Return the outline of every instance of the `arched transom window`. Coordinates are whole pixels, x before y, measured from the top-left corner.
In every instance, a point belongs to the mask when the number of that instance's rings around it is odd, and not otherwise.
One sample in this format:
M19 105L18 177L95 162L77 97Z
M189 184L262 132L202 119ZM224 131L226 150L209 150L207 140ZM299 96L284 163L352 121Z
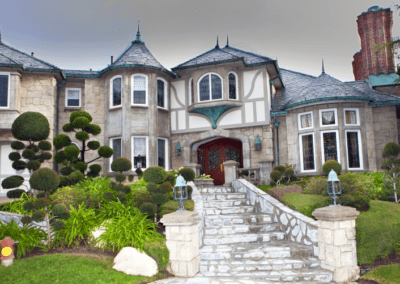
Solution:
M198 85L199 95L199 101L203 101L214 100L222 99L222 91L223 93L222 85L222 81L221 77L215 74L205 74L200 80Z

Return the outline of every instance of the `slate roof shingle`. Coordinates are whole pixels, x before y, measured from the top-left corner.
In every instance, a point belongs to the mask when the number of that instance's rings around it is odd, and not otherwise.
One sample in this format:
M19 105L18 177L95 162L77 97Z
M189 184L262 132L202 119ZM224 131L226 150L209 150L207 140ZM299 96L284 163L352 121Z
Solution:
M147 47L143 44L134 42L112 65L113 66L123 65L128 64L139 64L147 66L151 66L159 68L166 69L167 68L163 67L151 53Z

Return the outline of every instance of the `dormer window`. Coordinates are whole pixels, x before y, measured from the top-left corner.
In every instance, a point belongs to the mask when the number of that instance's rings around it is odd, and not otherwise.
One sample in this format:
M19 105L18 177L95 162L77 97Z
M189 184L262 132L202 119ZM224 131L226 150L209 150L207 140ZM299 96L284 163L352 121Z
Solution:
M7 73L0 72L0 109L5 108L9 108L10 106L10 75L11 74Z
M110 98L110 107L116 107L121 106L121 95L122 77L120 76L111 79Z
M222 99L223 88L222 87L222 80L220 76L216 74L206 74L200 79L198 84L199 96L199 101L203 101L216 100Z
M132 101L132 105L140 105L144 106L147 105L147 76L143 75L134 75L133 78L133 88Z
M167 109L167 82L162 79L157 79L157 106L161 108Z
M229 99L238 99L237 90L237 76L233 73L229 73L228 77L229 85Z

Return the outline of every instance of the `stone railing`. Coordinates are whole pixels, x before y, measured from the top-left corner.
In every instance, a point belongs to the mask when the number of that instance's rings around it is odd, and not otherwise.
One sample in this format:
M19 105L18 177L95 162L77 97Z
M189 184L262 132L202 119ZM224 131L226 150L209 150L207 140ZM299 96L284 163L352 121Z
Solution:
M23 215L17 213L13 213L2 211L0 211L0 221L6 224L10 222L11 221L13 221L17 223L19 227L23 227L23 225L21 221L21 217L22 219ZM39 228L46 232L47 232L47 226L45 221L39 222L39 223L32 221L31 224L35 227Z
M260 179L260 168L237 168L236 173L236 177L242 179L244 179L251 182L258 182ZM247 175L243 175L242 173L243 171L247 171L248 173Z
M199 246L200 248L203 244L204 226L204 217L205 211L203 208L203 200L199 191L196 186L193 182L188 182L187 185L191 186L193 190L192 192L191 199L193 200L194 204L194 208L193 212L197 212L201 218L201 219L198 226L199 238Z
M273 221L279 223L279 230L285 233L286 240L297 243L312 246L314 255L318 257L318 222L298 212L291 209L258 188L246 180L240 179L232 182L235 192L241 192L246 193L246 197L250 199L250 203L254 206L257 213L262 213L271 214Z

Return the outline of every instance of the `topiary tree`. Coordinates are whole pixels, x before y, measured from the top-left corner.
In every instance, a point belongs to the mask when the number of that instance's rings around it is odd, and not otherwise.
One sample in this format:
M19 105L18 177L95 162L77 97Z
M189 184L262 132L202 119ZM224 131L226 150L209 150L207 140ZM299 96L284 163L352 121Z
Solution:
M152 183L160 184L164 181L166 177L166 173L164 169L164 168L157 166L153 166L148 168L144 171L143 176L144 181L149 182L154 182Z
M24 210L29 211L34 210L32 216L25 216L20 219L23 224L27 224L33 221L38 222L46 221L47 227L48 248L51 246L51 234L50 227L51 225L56 232L64 227L64 223L61 219L69 219L69 212L64 204L53 204L50 211L50 203L49 196L51 191L56 189L59 185L60 181L59 175L54 170L47 168L41 168L34 172L30 178L29 183L30 181L31 188L44 192L44 198L38 198L32 202L25 202L23 205ZM55 215L50 218L50 214Z
M71 144L71 140L66 134L60 134L53 138L53 144L56 150L61 150L56 153L54 159L55 163L65 166L59 171L62 176L60 185L63 186L77 183L86 177L98 177L101 170L101 166L97 164L90 165L87 173L88 165L89 164L100 158L110 158L113 154L113 150L107 146L100 147L100 143L97 141L89 141L89 134L96 136L101 133L101 128L95 124L91 124L92 118L90 114L81 110L70 113L70 123L65 124L62 128L64 132L76 132L75 137L78 140L82 142L80 150L77 146ZM90 161L85 161L85 153L92 150L97 150L99 157L96 158Z
M12 162L12 167L16 170L21 170L28 169L30 176L41 167L41 165L45 160L49 160L52 158L52 154L48 152L52 147L50 142L44 140L48 138L50 131L50 126L48 120L43 114L36 112L25 112L15 119L11 128L11 132L14 138L20 141L13 141L11 144L11 148L17 151L9 153L9 158ZM2 187L5 189L10 189L18 187L24 184L25 178L15 175L2 180ZM25 185L30 196L32 196L32 191ZM27 141L28 145L25 144L21 141ZM22 156L18 151L22 151ZM38 145L34 144L38 141Z
M112 171L120 173L115 176L115 180L119 183L118 184L114 183L110 184L110 187L115 190L119 192L116 196L123 203L125 203L126 199L126 195L124 194L127 194L131 192L131 188L128 186L124 186L123 187L122 182L126 180L126 175L122 174L122 172L131 170L132 166L132 165L131 161L127 158L121 157L116 159L112 162L111 167Z
M327 161L323 164L322 169L327 176L332 169L338 174L336 175L340 175L342 167L341 168L341 164L334 160L331 160Z
M275 185L279 185L282 180L282 179L286 177L288 179L287 184L289 184L290 180L293 176L294 175L294 171L292 167L292 165L287 165L286 163L286 166L280 165L275 166L273 171L270 174L271 179L274 181L270 182Z
M397 197L397 185L400 180L400 159L398 159L398 156L400 152L400 146L393 142L389 142L384 146L383 151L383 155L386 159L382 161L382 166L385 170L386 175L387 179L391 184L393 186L395 202L398 203L399 201Z
M186 182L193 181L195 178L195 171L194 173L193 169L189 168L184 168L180 170L179 170L178 174L179 174L184 178Z

